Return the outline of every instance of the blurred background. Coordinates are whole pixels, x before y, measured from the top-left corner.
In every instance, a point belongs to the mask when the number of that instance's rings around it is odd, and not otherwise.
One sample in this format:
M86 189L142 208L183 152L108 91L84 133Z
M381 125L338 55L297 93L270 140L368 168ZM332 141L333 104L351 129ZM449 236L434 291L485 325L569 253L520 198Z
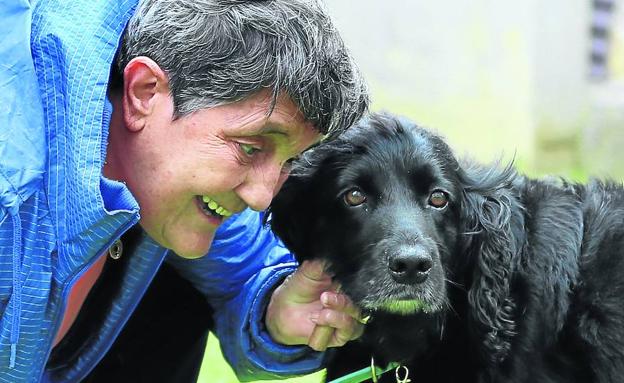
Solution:
M581 182L592 176L624 180L624 0L525 0L521 1L471 0L325 0L329 11L367 79L372 96L372 109L402 114L446 137L458 156L467 156L486 163L513 159L520 170L533 176L558 175ZM238 382L221 360L215 338L211 337L199 383L233 383ZM322 378L318 374L289 382L318 382Z

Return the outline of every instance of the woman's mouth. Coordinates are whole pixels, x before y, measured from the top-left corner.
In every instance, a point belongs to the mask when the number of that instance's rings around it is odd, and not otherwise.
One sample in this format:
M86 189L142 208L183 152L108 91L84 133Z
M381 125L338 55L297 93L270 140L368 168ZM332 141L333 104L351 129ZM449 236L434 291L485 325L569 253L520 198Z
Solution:
M216 218L222 220L232 215L232 212L219 205L218 203L207 196L198 196L198 201L200 206L202 210L207 216Z

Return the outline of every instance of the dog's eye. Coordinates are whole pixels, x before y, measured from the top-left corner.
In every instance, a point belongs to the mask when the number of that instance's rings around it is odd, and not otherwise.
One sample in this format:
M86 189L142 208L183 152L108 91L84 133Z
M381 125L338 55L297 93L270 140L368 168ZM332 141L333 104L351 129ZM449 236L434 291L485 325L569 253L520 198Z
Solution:
M438 190L434 190L431 194L429 198L429 204L433 207L440 209L445 207L448 203L448 196L445 192Z
M366 196L360 190L356 189L351 189L344 194L344 199L346 203L350 206L358 206L362 204L366 201Z

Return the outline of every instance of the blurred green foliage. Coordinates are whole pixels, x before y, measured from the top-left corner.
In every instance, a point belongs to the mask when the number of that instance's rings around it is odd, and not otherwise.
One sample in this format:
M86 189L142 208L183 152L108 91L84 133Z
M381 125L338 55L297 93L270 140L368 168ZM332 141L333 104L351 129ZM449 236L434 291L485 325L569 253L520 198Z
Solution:
M239 382L229 366L225 361L222 356L218 339L211 332L208 342L199 378L197 383L237 383ZM325 374L324 370L310 375L284 380L265 380L260 382L267 383L317 383L324 382Z

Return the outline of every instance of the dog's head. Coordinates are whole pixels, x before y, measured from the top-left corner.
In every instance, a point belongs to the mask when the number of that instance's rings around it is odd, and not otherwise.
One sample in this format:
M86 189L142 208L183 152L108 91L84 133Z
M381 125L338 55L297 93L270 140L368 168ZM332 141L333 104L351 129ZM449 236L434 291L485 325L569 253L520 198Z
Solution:
M458 187L457 173L458 165L447 146L439 137L410 123L383 116L373 116L333 141L309 152L294 166L291 176L271 205L273 229L301 261L313 258L323 258L329 261L330 269L345 291L362 308L401 314L439 311L446 301L445 262L456 249L459 226L459 203L461 191Z
M446 144L440 137L404 119L381 115L373 115L337 138L308 152L295 164L291 176L271 205L271 226L300 261L316 258L324 259L345 293L360 307L392 316L440 312L449 304L450 286L457 286L464 306L468 306L469 327L484 345L484 357L496 362L505 356L515 332L515 303L510 294L512 276L522 244L523 216L514 184L520 181L511 166L504 168L459 164Z

